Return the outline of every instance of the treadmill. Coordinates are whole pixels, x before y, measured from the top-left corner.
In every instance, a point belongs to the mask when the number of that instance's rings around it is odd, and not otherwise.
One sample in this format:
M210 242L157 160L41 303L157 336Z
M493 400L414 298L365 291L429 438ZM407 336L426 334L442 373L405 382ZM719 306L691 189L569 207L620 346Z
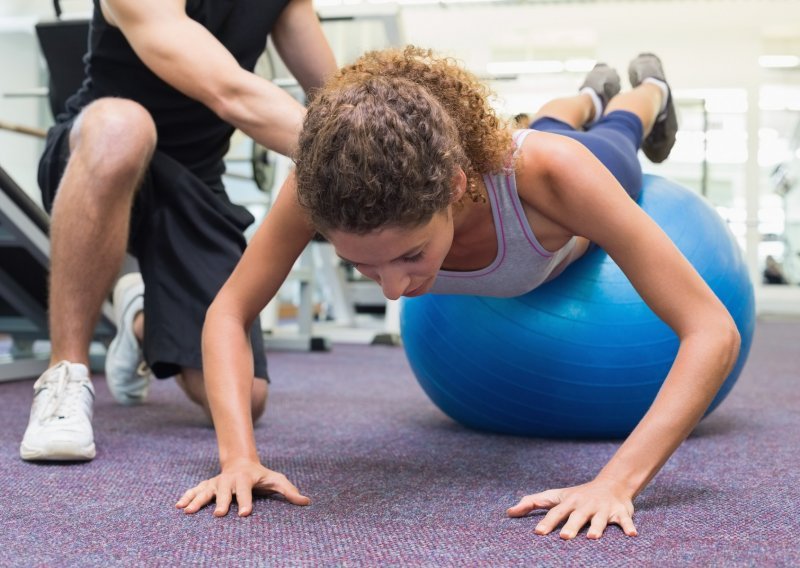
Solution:
M0 164L0 331L2 348L0 352L0 381L37 377L47 368L49 360L49 349L41 343L48 340L47 296L50 250L48 216L12 178ZM100 320L95 331L95 340L107 344L115 333L111 305L108 301L103 306ZM103 349L92 349L93 353L101 351L93 357L92 368L102 368Z

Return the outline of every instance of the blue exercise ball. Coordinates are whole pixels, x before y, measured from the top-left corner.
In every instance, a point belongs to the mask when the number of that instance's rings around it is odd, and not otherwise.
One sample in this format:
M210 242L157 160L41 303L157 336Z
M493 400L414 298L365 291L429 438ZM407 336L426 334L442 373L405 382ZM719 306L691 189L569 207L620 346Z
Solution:
M428 295L404 300L401 313L401 334L408 360L423 390L444 413L465 426L481 430L526 436L600 438L626 436L639 422L654 399L677 354L679 342L675 333L650 310L619 268L602 249L595 247L551 282L515 299L457 295ZM723 220L706 200L695 193L661 177L647 175L645 179L639 205L663 229L729 310L742 337L738 361L706 413L710 413L729 393L744 366L751 344L755 325L754 292L740 248Z

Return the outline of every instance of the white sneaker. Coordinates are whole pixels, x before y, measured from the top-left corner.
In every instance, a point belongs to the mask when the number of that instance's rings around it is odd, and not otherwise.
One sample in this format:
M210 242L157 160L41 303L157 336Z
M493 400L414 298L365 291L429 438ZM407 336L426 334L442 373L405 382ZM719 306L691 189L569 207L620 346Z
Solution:
M106 379L108 388L117 402L124 405L136 405L145 401L152 377L152 373L145 363L141 347L133 331L133 321L137 313L144 309L144 284L140 273L130 273L121 277L115 286L113 296L114 318L117 329L116 335L109 346L105 362Z
M44 372L34 385L34 395L29 422L20 447L20 457L25 460L90 460L95 457L96 450L91 422L93 411L94 391L86 366L63 361Z

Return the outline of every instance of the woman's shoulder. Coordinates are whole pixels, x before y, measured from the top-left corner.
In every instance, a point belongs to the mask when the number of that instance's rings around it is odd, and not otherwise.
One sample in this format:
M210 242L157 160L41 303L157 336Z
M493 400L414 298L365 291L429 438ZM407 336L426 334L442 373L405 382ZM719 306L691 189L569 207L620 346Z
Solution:
M512 136L517 154L528 155L534 154L540 157L545 158L551 155L556 156L562 153L569 154L574 147L581 144L572 138L556 133L530 129L513 131Z
M557 180L565 172L581 167L581 153L578 142L568 137L543 131L530 130L520 142L514 163L514 173L516 181L517 191L522 201L532 206L538 206L541 199L552 200L563 187Z
M564 151L563 137L536 130L522 130L514 132L513 137L515 144L513 170L518 180L543 175L560 153Z
M514 132L514 139L517 143L514 165L514 172L517 177L541 176L561 168L578 167L582 158L582 145L574 139L554 133L532 130Z

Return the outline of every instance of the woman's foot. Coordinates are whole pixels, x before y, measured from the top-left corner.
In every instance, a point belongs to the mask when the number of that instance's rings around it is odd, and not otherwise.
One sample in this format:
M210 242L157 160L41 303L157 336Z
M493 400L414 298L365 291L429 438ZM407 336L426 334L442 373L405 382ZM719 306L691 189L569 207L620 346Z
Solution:
M642 53L629 64L629 77L632 87L637 87L644 82L650 82L660 87L665 94L661 110L650 133L643 142L642 149L648 159L655 163L660 163L667 159L675 143L678 127L677 116L670 89L666 81L661 61L656 55L649 53Z
M595 106L595 110L592 122L595 122L601 118L609 101L620 92L621 86L620 78L616 70L604 63L597 63L587 75L579 90L582 93L587 93L591 96Z

